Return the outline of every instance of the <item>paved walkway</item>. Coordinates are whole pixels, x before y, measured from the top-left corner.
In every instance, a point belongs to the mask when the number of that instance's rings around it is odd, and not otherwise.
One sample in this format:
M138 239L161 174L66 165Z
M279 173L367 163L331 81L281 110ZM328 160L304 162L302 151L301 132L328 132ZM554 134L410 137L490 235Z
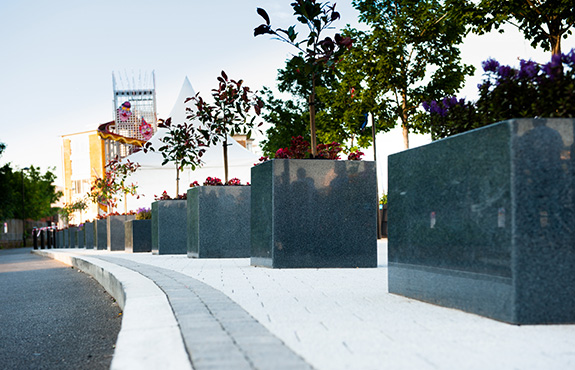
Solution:
M264 369L400 369L575 369L575 325L516 326L387 293L387 252L385 242L379 241L379 267L372 269L272 269L251 267L248 259L191 259L186 256L140 254L70 249L48 251L58 258L73 256L114 272L124 289L137 289L138 293L126 292L123 324L112 368L135 368L143 363L152 368L161 358L139 361L145 356L131 345L131 340L149 343L146 336L152 337L146 356L152 356L156 345L170 360L166 368L222 369L239 368ZM174 315L177 325L170 321L166 326L182 334L178 337L172 331L165 340L159 338L153 323L163 318L149 318L162 312L162 316ZM167 297L169 304L156 291L152 300L141 295L158 287ZM137 296L137 311L128 307L131 297ZM135 288L139 284L149 284L147 288ZM145 314L147 308L152 308L153 314ZM168 340L172 345L160 345Z

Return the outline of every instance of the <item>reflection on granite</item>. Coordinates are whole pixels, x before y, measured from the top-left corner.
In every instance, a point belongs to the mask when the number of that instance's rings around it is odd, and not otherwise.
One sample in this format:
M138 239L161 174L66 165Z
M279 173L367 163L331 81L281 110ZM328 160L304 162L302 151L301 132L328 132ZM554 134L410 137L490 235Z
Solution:
M106 218L107 222L107 251L116 251L125 250L125 229L124 222L135 219L135 215L117 215L115 216L109 216Z
M152 254L187 254L187 233L186 229L187 225L186 200L164 200L160 201L156 201L152 203Z
M106 219L96 219L95 222L95 246L97 250L106 250L107 248L107 223Z
M276 268L363 267L377 267L377 192L375 163L366 161L348 161L276 159L262 163L252 168L251 249L251 264Z
M502 122L393 155L389 157L389 247L389 291L422 300L475 313L515 324L561 323L575 322L575 301L574 192L573 144L575 119L521 119Z
M151 235L152 220L148 219L140 220L132 219L134 220L129 220L124 223L125 231L125 253L151 252L152 248Z
M245 258L250 257L250 196L251 192L249 186L201 186L192 188L187 191L188 236L187 243L188 257L201 258Z

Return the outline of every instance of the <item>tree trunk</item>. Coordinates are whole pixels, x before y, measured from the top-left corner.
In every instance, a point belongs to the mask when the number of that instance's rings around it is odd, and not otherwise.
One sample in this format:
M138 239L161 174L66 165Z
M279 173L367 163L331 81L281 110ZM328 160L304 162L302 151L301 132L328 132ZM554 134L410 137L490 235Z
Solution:
M225 175L224 178L225 178L224 183L227 183L228 181L228 153L227 146L228 148L227 137L227 133L224 138L223 146L224 166Z
M551 47L552 55L561 55L561 32L560 30L561 26L561 22L554 18L547 24L549 41Z
M310 120L310 124L311 144L312 158L315 158L317 155L316 131L315 120L315 74L312 78L312 91L309 97Z
M404 146L405 149L409 149L409 128L408 123L407 102L407 94L406 90L402 90L402 117L401 115L402 126L403 132Z
M176 197L175 197L177 200L177 196L179 195L179 179L180 181L179 174L179 167L177 161L176 164Z

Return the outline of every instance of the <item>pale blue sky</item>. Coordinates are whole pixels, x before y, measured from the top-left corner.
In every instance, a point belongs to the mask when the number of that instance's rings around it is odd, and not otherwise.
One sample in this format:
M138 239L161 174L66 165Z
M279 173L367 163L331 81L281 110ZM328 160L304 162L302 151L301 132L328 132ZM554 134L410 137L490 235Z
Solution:
M155 70L159 117L165 118L171 110L184 78L188 76L195 90L206 94L215 86L217 74L223 69L233 78L243 78L248 86L258 90L263 86L275 86L276 71L283 66L286 57L294 50L287 45L271 39L267 36L253 37L253 28L262 22L254 10L259 6L269 11L274 26L287 26L294 23L289 0L224 0L220 1L176 0L108 0L90 1L68 0L0 0L0 106L2 113L0 141L7 144L7 149L0 159L0 165L10 161L16 167L35 165L44 169L56 165L56 175L61 176L60 135L96 129L99 124L113 120L112 84L111 73L115 72L130 76ZM517 57L532 58L544 62L548 57L547 52L533 51L516 31L504 35L470 36L462 49L465 62L480 66L480 62L490 56L509 64L517 64ZM351 7L351 0L336 2L343 19L334 25L341 29L348 23L357 25L357 11ZM478 70L478 76L470 80L463 95L473 95L480 77ZM563 44L566 51L575 46L572 38Z

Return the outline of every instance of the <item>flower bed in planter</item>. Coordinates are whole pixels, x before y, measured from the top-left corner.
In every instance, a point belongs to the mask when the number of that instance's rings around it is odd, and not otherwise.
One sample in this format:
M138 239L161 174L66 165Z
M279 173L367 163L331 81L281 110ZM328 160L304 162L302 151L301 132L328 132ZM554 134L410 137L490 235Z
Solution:
M201 258L245 258L250 257L250 196L251 192L249 186L197 186L189 189L187 193L187 249L188 257Z
M377 191L375 163L366 161L348 161L305 159L274 159L253 167L251 174L251 265L279 268L310 268L333 267L348 268L377 266Z
M152 254L187 254L187 235L186 226L187 228L186 200L159 200L152 203Z
M575 194L573 184L573 134L575 130L575 119L520 119L501 122L390 156L389 161L389 292L448 307L456 308L514 324L542 324L575 322L575 211Z
M128 253L147 252L151 252L152 248L152 219L135 219L133 220L129 220L125 222L125 251Z
M107 251L114 251L125 250L125 227L124 222L135 219L135 215L131 215L110 215L106 217L107 245Z

